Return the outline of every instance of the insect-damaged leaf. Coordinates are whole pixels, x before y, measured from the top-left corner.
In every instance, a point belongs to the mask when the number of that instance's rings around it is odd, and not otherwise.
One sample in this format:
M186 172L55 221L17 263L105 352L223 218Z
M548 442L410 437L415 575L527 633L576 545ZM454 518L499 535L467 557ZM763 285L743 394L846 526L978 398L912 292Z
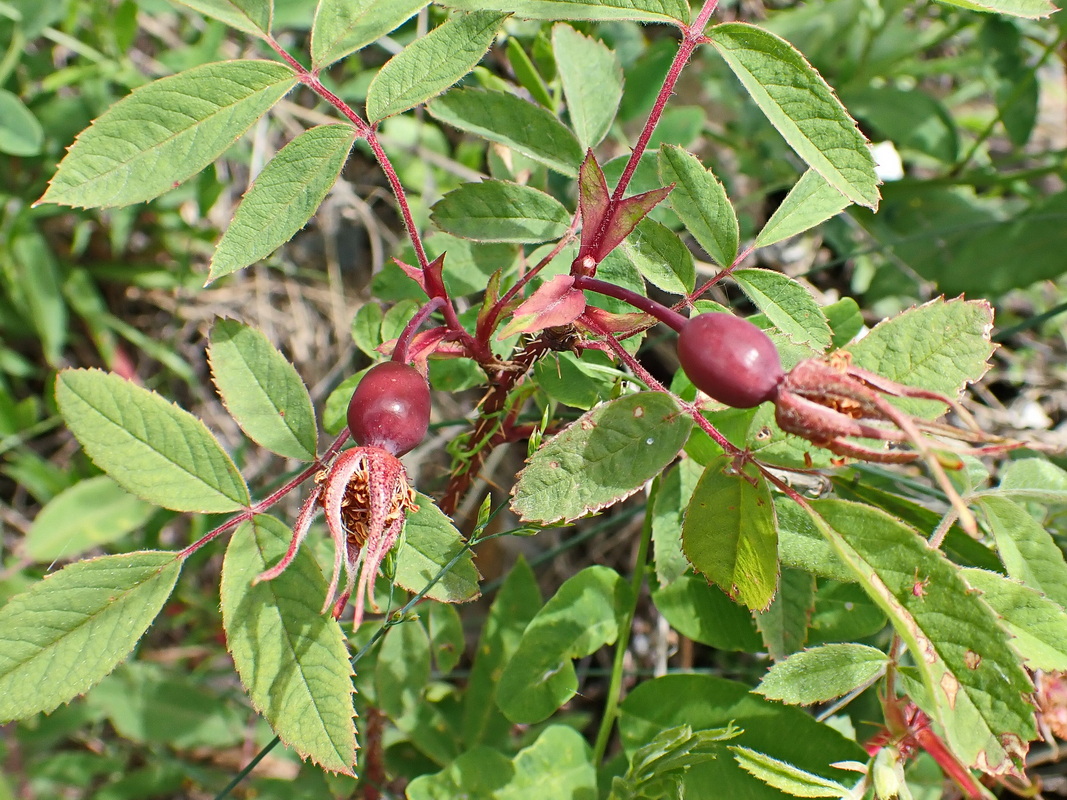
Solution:
M681 412L672 398L664 393L643 392L616 399L587 413L549 441L530 458L513 491L512 508L525 520L547 524L573 520L604 508L636 492L644 483L657 475L672 461L687 440L693 421Z
M1032 708L1023 697L1033 689L994 613L965 584L957 568L909 527L877 508L834 499L812 502L811 519L872 600L880 606L908 646L931 703L930 714L943 726L950 749L966 764L994 775L1013 772L1036 733Z

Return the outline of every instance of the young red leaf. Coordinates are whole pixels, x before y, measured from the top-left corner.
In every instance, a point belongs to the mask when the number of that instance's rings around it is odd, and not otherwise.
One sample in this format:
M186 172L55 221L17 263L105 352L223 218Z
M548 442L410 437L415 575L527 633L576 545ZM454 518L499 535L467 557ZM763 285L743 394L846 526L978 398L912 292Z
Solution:
M574 277L570 275L560 275L543 284L524 302L516 309L513 319L497 336L501 340L518 333L532 333L546 328L570 324L586 309L585 294L580 290L573 288Z

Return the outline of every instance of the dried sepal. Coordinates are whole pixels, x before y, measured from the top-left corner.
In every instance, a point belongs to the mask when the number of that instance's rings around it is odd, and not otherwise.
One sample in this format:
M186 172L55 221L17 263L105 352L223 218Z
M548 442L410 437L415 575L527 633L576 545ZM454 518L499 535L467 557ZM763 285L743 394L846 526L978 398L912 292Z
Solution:
M985 455L1005 452L1022 444L984 433L958 401L937 393L904 385L851 365L847 354L836 354L826 359L805 359L798 363L783 379L774 398L776 422L783 431L802 437L838 455L882 463L908 463L921 459L926 463L938 484L948 497L964 529L974 536L977 532L977 521L948 478L944 468L959 468L963 463L950 457L950 453ZM966 427L958 427L942 422L925 420L905 413L888 401L887 397L915 398L939 401L956 413ZM880 440L913 448L880 450L851 440L855 438Z

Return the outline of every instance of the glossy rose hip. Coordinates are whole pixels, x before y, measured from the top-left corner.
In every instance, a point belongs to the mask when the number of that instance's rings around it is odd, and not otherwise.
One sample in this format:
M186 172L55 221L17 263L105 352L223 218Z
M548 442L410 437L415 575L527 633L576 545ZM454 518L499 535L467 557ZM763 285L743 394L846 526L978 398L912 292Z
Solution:
M677 348L682 369L696 387L712 398L735 408L751 408L774 398L784 376L777 350L767 335L751 322L727 313L705 313L692 318L683 327L678 337Z
M397 456L407 453L422 441L428 429L430 410L429 388L425 378L413 367L406 364L390 361L373 366L361 380L354 392L348 408L347 419L352 438L358 445L379 447Z

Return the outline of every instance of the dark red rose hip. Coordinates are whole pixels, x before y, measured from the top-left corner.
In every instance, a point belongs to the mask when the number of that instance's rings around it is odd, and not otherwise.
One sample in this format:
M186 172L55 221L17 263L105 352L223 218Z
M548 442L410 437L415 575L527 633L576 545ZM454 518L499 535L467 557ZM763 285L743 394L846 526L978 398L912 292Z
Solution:
M354 391L346 414L352 439L360 446L377 446L397 456L407 453L422 441L427 432L430 412L430 396L427 381L415 368L403 363L389 361L374 366L366 373Z
M704 313L690 319L683 327L678 338L677 349L682 369L696 387L712 398L734 408L751 408L774 398L784 375L777 350L770 338L759 328L746 320L727 313Z

